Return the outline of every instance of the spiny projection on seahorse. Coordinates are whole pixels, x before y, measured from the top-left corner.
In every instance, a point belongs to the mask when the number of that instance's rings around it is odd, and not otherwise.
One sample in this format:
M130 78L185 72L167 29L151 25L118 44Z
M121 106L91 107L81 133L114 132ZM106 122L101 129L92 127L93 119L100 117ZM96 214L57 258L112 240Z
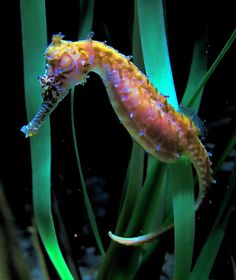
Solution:
M150 154L154 157L162 161L171 163L176 161L182 156L186 157L191 161L197 172L199 183L199 193L196 202L196 210L200 205L207 190L210 186L212 181L212 174L211 163L207 153L199 138L201 131L200 126L190 118L179 111L177 111L168 103L166 95L164 96L150 83L148 78L130 61L130 57L126 57L111 47L102 42L96 41L90 36L85 40L73 42L64 40L62 34L57 34L52 37L52 42L45 51L46 63L45 71L44 75L39 77L42 90L42 103L32 121L21 129L26 137L35 135L46 117L55 109L58 104L67 94L71 88L77 85L85 83L89 72L96 72L101 78L106 88L110 102L119 119L133 138Z

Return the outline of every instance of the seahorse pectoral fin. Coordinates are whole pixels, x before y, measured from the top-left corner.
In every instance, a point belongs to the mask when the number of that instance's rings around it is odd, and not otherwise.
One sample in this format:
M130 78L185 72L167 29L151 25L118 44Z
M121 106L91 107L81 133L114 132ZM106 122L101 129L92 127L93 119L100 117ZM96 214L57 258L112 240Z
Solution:
M180 105L178 109L179 112L190 119L197 130L199 135L201 136L201 138L205 139L207 135L207 130L203 122L192 109L188 108L184 106Z

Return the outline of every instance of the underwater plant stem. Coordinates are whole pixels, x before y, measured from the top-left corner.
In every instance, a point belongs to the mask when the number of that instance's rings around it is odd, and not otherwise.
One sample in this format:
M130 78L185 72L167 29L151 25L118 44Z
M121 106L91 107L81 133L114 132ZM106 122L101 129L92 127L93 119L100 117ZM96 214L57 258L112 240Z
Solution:
M189 105L189 100L191 100L192 96L195 92L196 89L207 71L207 65L208 57L205 51L206 50L207 42L207 32L204 32L200 38L196 39L194 46L190 71L187 84L181 101L181 105L188 107ZM191 105L191 109L197 114L197 113L199 109L202 96L203 92L203 86L201 90L198 95L198 96Z
M224 151L223 155L221 156L214 169L213 168L214 173L218 172L221 167L225 161L227 157L232 150L236 144L236 131L234 131L234 133L231 138Z
M187 163L182 160L175 163L168 166L169 176L169 182L171 186L173 194L173 207L174 223L175 245L174 275L173 279L176 280L188 279L190 271L192 260L194 240L195 230L195 216L194 197L193 178L191 170L191 164Z
M202 80L198 86L198 87L190 100L189 99L188 106L190 107L192 106L195 101L195 100L201 92L202 89L205 85L222 59L225 55L233 43L236 37L236 28L235 28L225 45L210 68L202 79Z
M78 36L80 40L86 38L88 35L92 30L93 19L94 13L94 0L80 0L80 13L79 32L79 36Z
M80 179L81 184L83 192L84 200L86 207L91 226L94 235L100 252L103 257L105 253L101 240L97 226L96 221L90 200L87 191L82 170L81 164L79 156L78 147L76 136L74 118L74 108L73 110L74 102L74 87L71 91L71 116L72 134L74 145L75 153Z
M133 141L132 153L131 156L128 169L128 175L126 189L125 191L123 203L122 203L118 221L116 227L116 231L114 231L118 234L121 234L125 229L129 223L135 206L134 199L135 201L138 197L140 193L142 185L144 165L144 150L137 143Z
M222 204L221 205L214 223L206 241L196 262L189 279L192 280L196 280L201 279L205 280L209 279L209 275L214 263L216 257L225 234L227 225L230 218L230 213L231 215L233 203L232 194L235 190L236 184L236 160L235 158L233 169L228 183L228 187L222 200ZM230 201L231 198L231 203Z
M135 202L140 194L144 168L144 151L138 144L133 141L132 151L126 175L126 179L124 184L124 188L121 203L121 208L118 219L115 232L118 234L123 234L130 221L131 215L136 203ZM136 262L132 267L132 271L126 266L130 261L129 256L135 258L135 262L140 253L140 249L126 248L121 247L118 243L111 241L105 257L99 270L97 280L110 279L112 280L117 279L124 279L124 275L126 280L133 279L134 274L133 269L136 270L137 269ZM144 69L141 46L140 43L139 30L137 14L137 6L135 1L134 25L133 28L133 34L132 42L133 44L132 51L134 62L141 68L139 69ZM118 276L119 270L124 271L124 268L121 267L119 263L119 255L123 260L124 258L122 254L126 256L125 259L128 262L125 266L128 272Z
M41 132L37 137L30 139L31 154L32 174L33 202L34 212L36 224L43 244L48 254L62 280L72 280L74 279L64 259L59 246L58 243L51 210L51 194L50 190L51 184L51 160L50 127L49 120L46 120ZM41 57L36 58L36 54L43 53L47 44L45 1L34 1L20 0L22 33L23 53L24 76L25 96L27 115L28 119L31 119L38 105L38 98L40 95L40 88L36 77L32 79L32 73L39 73L43 71L44 67L44 59Z
M102 243L97 226L95 217L90 200L88 195L86 186L84 178L81 164L79 156L78 145L76 137L75 125L74 112L74 89L72 87L70 97L71 95L71 125L73 142L78 170L84 198L84 201L86 208L91 227L99 250L101 255L104 256L105 252ZM93 20L94 10L94 0L90 0L86 1L82 0L80 2L80 14L79 33L78 37L80 39L87 36L91 32Z
M136 0L137 6L139 24L141 44L142 46L144 61L146 72L152 84L162 93L169 96L168 101L176 110L178 108L178 104L172 73L169 54L168 49L166 32L164 15L163 2L162 0L152 0L146 1L140 0Z

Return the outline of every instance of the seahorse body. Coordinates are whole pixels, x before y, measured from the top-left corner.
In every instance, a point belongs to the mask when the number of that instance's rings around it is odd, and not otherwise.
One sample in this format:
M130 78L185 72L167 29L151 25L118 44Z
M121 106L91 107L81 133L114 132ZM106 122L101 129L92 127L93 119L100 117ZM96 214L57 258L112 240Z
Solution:
M167 102L167 98L159 93L157 89L150 83L148 79L128 58L112 48L101 42L90 39L74 42L67 41L60 35L53 35L52 42L46 50L45 55L47 63L44 76L39 78L41 82L42 90L43 103L39 109L38 113L30 123L22 128L26 136L34 135L47 115L54 109L60 100L64 98L70 88L78 84L83 84L86 80L87 74L91 71L96 72L102 79L106 87L110 101L118 117L130 134L148 153L164 162L174 162L182 155L187 156L193 164L196 170L199 180L199 195L196 202L196 208L198 208L206 191L210 186L212 178L211 164L207 153L198 136L200 131L189 118L177 111ZM42 110L42 105L47 108ZM44 113L40 115L40 109Z

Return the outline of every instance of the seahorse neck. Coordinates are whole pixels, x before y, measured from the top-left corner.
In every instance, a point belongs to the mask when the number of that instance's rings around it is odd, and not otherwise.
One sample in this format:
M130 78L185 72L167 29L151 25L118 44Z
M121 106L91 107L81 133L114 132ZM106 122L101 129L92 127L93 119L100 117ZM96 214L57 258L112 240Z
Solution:
M94 55L94 61L93 65L90 70L93 72L97 73L102 79L105 85L109 89L114 86L118 83L119 83L121 78L122 78L122 70L127 69L131 63L128 57L125 56L119 53L114 49L113 48L108 46L104 43L96 41L93 41Z

